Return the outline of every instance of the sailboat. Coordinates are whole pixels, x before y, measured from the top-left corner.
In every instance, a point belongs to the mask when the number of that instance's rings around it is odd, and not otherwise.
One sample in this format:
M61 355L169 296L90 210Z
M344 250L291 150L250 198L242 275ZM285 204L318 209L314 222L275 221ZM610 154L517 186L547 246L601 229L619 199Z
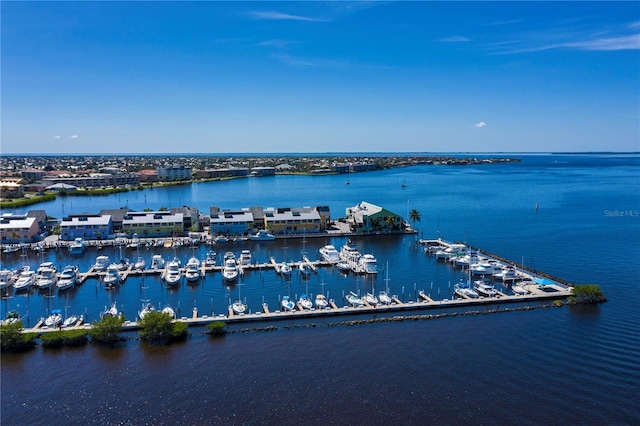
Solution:
M388 284L389 280L388 275L388 262L387 262L385 274L386 274L385 283L386 283L386 287L385 291L380 291L378 295L378 298L381 304L389 305L393 302L392 301L391 297L387 294L389 293L389 288Z
M324 282L321 283L322 289L322 293L316 295L315 300L315 305L316 309L325 309L327 308L329 304L327 299L325 295L324 294Z
M231 304L231 308L235 314L240 315L245 313L247 306L242 302L241 297L241 288L242 284L238 284L238 299Z

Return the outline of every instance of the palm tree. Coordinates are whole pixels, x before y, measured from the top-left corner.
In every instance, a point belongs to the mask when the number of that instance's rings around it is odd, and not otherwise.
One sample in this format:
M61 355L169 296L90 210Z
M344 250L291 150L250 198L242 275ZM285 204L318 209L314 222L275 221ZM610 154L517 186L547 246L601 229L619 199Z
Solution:
M415 209L412 209L409 214L409 217L415 228L415 222L420 222L421 220L421 215L419 211Z

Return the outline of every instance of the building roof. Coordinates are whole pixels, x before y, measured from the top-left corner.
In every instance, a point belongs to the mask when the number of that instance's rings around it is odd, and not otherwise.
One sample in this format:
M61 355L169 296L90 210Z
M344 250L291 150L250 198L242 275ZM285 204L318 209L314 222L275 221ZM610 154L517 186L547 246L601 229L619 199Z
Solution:
M8 213L4 213L0 218L0 229L13 229L18 228L29 229L37 219L34 217L29 217L26 215L20 215Z
M126 225L135 223L142 224L155 223L155 224L183 222L184 213L173 213L165 211L153 211L151 212L129 212L123 219L123 225Z
M64 189L69 190L74 190L78 188L76 186L65 183L57 183L46 187L47 190L60 190Z
M112 220L111 215L75 215L70 217L64 217L60 224L61 227L74 226L99 225L108 225Z

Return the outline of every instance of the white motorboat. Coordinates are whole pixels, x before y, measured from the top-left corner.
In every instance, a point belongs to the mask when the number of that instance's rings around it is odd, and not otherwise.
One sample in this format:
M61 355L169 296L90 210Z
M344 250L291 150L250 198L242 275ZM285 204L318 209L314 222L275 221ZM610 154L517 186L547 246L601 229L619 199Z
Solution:
M174 259L167 263L167 267L163 275L164 280L168 286L172 286L178 284L180 281L181 276L180 271L180 262L176 257Z
M152 270L163 269L165 265L165 261L161 254L157 254L152 256L151 267Z
M0 290L3 290L9 288L12 284L14 280L14 274L12 271L8 270L4 270L0 271Z
M313 305L313 304L311 300L307 294L302 294L299 299L298 302L302 307L304 310L308 310L312 309Z
M134 265L133 269L136 270L140 271L145 269L146 265L146 261L144 258L140 257L138 257L138 258L134 264Z
M327 298L322 294L318 294L315 298L315 305L316 309L325 309L327 308L329 304Z
M479 297L479 295L476 291L469 287L468 283L461 282L454 285L454 294L458 296L463 299L472 298L474 299Z
M28 266L19 274L18 279L14 283L14 287L16 291L26 290L30 288L35 282L36 276L35 272L30 270Z
M75 255L79 255L83 254L86 248L86 244L82 238L78 237L69 245L68 250L70 254Z
M66 317L62 324L62 327L70 327L75 325L82 321L83 319L82 315L80 316L74 315L73 315Z
M488 297L494 297L498 296L498 293L492 285L488 284L484 281L474 281L474 287L475 289L480 295Z
M476 263L471 265L470 267L472 275L482 275L489 276L493 275L495 271L492 264L491 264L487 262L479 262L481 263Z
M361 255L354 244L349 240L342 246L339 256L341 260L347 261L350 264L354 263L357 264Z
M346 260L341 260L336 263L336 267L340 272L347 273L351 270L351 268L349 264Z
M169 315L172 319L176 319L177 317L177 316L174 309L171 306L167 305L160 311L163 313Z
M246 311L247 307L242 301L238 299L239 300L234 301L231 306L233 312L238 315L244 314Z
M236 263L235 256L232 252L226 252L224 259L224 265L222 273L223 277L226 281L231 282L237 279L239 274L238 268Z
M345 296L346 299L349 304L350 305L354 307L359 307L364 306L364 303L361 298L358 297L356 293L351 292Z
M250 265L251 263L251 254L250 250L246 249L244 249L241 251L240 260L240 265Z
M155 311L155 307L150 303L145 303L142 308L138 313L139 319L141 320L150 312Z
M191 282L199 280L201 276L200 269L201 264L199 259L194 256L189 259L186 265L184 274L186 279Z
M214 238L214 241L216 244L221 243L226 243L230 240L226 237L221 235L219 235Z
M95 264L93 266L93 270L98 272L106 270L109 265L110 260L109 256L103 255L99 255L101 256L97 256Z
M52 310L50 315L45 319L44 324L45 326L50 327L55 327L61 324L62 322L62 314L61 310L57 309L53 309L55 310Z
M58 275L58 280L56 285L59 290L65 290L73 287L78 282L79 278L79 271L77 266L69 265L64 267L62 271Z
M271 241L275 240L276 237L272 234L265 230L258 230L256 234L251 234L250 236L250 240L255 241Z
M378 298L381 304L390 305L392 302L392 298L384 291L380 291L378 295Z
M336 248L332 245L326 245L319 249L319 252L323 260L327 262L333 263L337 263L340 259L340 255Z
M525 295L529 293L529 292L525 287L526 283L522 282L524 283L514 284L511 287L512 292L516 295Z
M119 264L113 263L107 267L105 275L103 277L103 282L106 288L114 287L118 285L124 281L123 275L121 274Z
M365 302L371 306L375 306L379 303L378 298L374 295L370 293L366 293L363 299L364 299Z
M211 250L210 250L206 252L206 257L204 262L206 267L212 267L216 265L216 257L217 255L215 251Z
M2 321L3 326L4 325L8 325L17 323L18 321L22 321L22 319L18 311L12 310L7 313L7 315L6 319Z
M291 301L289 296L283 296L281 303L282 308L286 311L292 311L295 309L295 305L293 301Z
M453 256L455 256L466 253L466 246L463 244L454 244L449 247L442 250L438 250L434 253L437 259L448 259Z
M516 271L513 267L505 267L499 272L494 274L494 277L503 281L513 281L517 279L518 275Z
M57 272L52 262L43 262L38 270L38 274L36 278L36 283L37 287L41 290L45 290L50 288L57 283Z
M375 257L371 254L365 254L360 257L359 263L360 267L359 269L365 273L370 274L375 274L378 272L377 267L377 261Z

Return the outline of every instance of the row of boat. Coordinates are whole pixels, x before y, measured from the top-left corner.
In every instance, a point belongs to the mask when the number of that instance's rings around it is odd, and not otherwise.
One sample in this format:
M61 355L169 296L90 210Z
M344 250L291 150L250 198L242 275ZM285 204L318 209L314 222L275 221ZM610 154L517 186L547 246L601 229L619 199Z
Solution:
M375 274L378 272L377 267L377 259L371 254L361 254L355 245L348 239L339 252L333 245L326 245L318 250L324 261L335 264L338 269L343 272L347 272L351 271L357 274Z
M37 288L44 291L50 290L55 287L59 290L65 290L74 287L79 279L79 272L77 266L69 265L63 268L62 272L58 272L53 262L43 262L36 271L31 270L30 266L25 265L15 271L5 270L0 271L0 290L5 290L12 287L17 291L26 291L33 287Z

